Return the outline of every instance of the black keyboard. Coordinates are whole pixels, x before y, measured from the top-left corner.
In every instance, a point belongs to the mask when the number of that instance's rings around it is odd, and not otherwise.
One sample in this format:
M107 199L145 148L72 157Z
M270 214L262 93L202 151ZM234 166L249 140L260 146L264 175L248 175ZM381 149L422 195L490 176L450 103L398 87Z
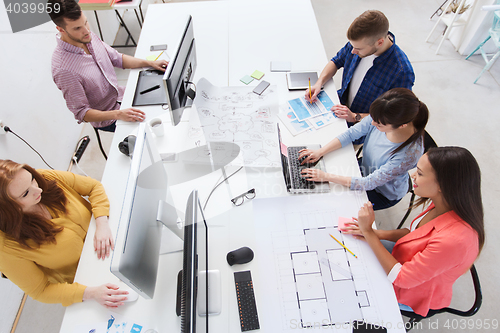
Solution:
M260 328L259 323L252 280L250 271L243 271L241 272L235 272L234 275L237 299L239 316L240 318L241 331L243 332L258 329Z
M293 146L295 147L288 147L288 160L290 167L291 173L290 177L293 185L293 188L298 189L314 189L315 187L314 182L308 181L300 174L303 169L312 167L316 164L311 164L307 163L303 165L300 163L305 159L303 158L299 160L299 151L307 147Z

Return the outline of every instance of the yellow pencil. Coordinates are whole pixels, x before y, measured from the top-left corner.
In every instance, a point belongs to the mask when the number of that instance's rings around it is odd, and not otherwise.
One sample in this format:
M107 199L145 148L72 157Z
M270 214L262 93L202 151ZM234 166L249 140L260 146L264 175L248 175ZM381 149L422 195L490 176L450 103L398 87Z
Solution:
M310 97L310 101L312 99L311 84L310 77L309 80L309 87Z
M359 258L343 244L337 239L332 235L330 233L330 235L334 240L338 242L338 244L339 244L350 253L356 258Z
M158 58L164 53L164 49L156 58L155 61L159 59Z

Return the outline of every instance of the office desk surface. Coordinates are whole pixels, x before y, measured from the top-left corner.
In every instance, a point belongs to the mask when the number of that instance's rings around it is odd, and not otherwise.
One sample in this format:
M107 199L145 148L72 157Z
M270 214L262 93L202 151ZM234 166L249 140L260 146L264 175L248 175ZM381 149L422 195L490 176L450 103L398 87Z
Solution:
M310 2L306 0L246 1L231 1L176 3L149 6L136 53L137 58L150 56L149 45L168 44L167 52L172 57L188 14L193 16L198 65L194 82L203 77L218 86L245 86L238 80L258 69L266 74L263 79L278 87L280 105L305 93L301 91L288 92L285 73L270 73L270 61L291 61L293 70L321 70L328 61ZM229 267L225 260L226 253L242 246L255 248L257 244L253 222L252 202L248 202L234 209L229 199L253 187L257 188L258 198L288 196L280 169L263 170L244 168L212 194L205 213L211 227L210 244L217 244L210 249L211 269L220 269L222 284L222 313L211 318L210 326L213 332L240 332L235 296L233 271L251 269L256 285L265 283L260 277L258 259L238 267ZM182 254L161 255L155 297L151 300L140 299L114 310L119 315L144 324L146 328L153 328L160 332L174 332L180 329L180 320L175 314L176 274L182 266ZM110 225L114 232L117 228L130 162L116 147L122 139L136 130L138 124L118 122L102 181L111 203ZM187 109L181 123L175 127L168 126L169 116L160 106L141 107L147 114L147 121L159 116L167 123L164 136L155 139L160 152L178 152L195 147L197 138L189 137L190 119L197 116L195 108ZM93 251L92 241L95 225L91 224L80 262L75 281L92 286L109 282L117 283L118 279L109 271L110 259L98 261ZM107 321L110 312L94 301L68 306L60 332L72 332L83 324ZM220 170L172 188L177 207L183 211L188 194L197 188L203 205L214 185L221 180L222 174ZM318 131L309 132L293 137L283 126L282 133L285 144L326 143L347 128L345 121L339 120ZM378 270L378 298L386 298L385 308L378 310L380 319L394 323L391 332L402 331L395 328L401 321L392 285ZM327 171L351 176L360 174L351 145L325 156ZM122 106L131 107L139 70L131 70ZM324 89L334 101L338 102L334 82L330 81ZM341 186L332 186L331 196L347 194L349 190ZM256 290L257 303L264 303L266 298ZM237 167L227 167L226 175L236 171ZM253 81L249 86L256 86L259 81ZM269 332L262 325L261 332ZM280 313L270 314L278 318Z

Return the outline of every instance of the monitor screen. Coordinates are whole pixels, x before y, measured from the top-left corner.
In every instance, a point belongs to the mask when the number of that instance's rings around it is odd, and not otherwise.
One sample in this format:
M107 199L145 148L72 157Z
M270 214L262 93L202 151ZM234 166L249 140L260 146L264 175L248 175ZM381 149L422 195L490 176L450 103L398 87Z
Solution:
M111 264L111 272L146 299L153 298L155 289L159 261L162 223L157 221L157 214L159 203L167 199L167 175L149 129L145 123L140 123L134 149L121 212Z
M186 21L185 27L179 44L175 53L167 68L163 77L164 81L164 87L166 92L168 104L173 125L176 125L180 122L184 108L192 103L194 96L194 92L190 87L191 82L196 68L196 54L194 34L193 23L192 17L189 15Z
M196 189L189 196L186 207L184 233L183 266L182 272L180 273L182 278L181 283L180 308L181 324L181 333L196 333L196 319L200 315L197 310L197 302L204 302L207 309L208 307L208 293L204 292L201 300L199 290L201 288L208 291L208 275L204 274L205 278L200 278L199 272L208 270L208 230ZM208 332L208 315L205 315L205 332Z

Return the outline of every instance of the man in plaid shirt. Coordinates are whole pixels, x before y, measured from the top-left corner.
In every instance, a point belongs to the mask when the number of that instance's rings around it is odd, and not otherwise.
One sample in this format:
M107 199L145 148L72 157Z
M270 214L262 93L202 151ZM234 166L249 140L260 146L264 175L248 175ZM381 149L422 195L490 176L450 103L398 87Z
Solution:
M411 89L414 83L415 76L411 65L405 53L396 45L394 36L389 30L389 21L381 11L371 10L365 12L355 19L349 28L347 34L348 42L326 66L323 70L317 82L311 88L312 100L315 100L323 85L336 74L337 70L343 67L342 87L338 91L339 98L342 105L336 105L331 108L336 116L348 121L349 126L360 121L364 117L368 115L370 105L375 99L388 90L399 87ZM309 89L305 95L309 101Z

